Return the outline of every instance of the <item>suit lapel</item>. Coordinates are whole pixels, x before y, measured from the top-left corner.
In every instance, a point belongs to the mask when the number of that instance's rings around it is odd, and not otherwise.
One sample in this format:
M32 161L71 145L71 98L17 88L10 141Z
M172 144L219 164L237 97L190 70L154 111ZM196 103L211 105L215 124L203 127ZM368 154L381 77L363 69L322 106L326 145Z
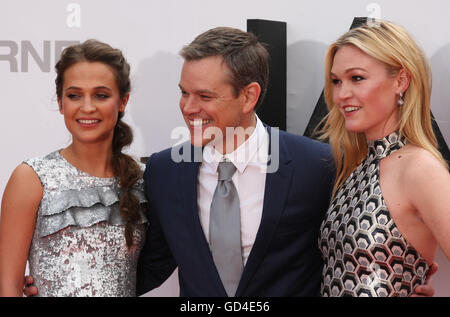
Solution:
M184 222L190 227L190 232L194 232L194 236L198 238L200 236L198 231L200 228L202 235L201 225L199 229L197 226L197 222L199 222L197 200L197 177L199 169L201 163L194 162L194 163L183 162L179 164L179 170L178 174L179 178L179 188L181 189L182 199L182 204L181 208L184 210L183 213L185 216Z
M266 181L263 208L261 222L250 254L246 264L244 270L237 292L236 296L242 296L251 279L265 255L280 218L284 210L285 203L291 182L292 174L292 167L289 165L290 161L289 154L282 138L279 138L279 150L279 157L280 163L277 172L266 174ZM270 128L268 128L269 136L270 140L269 145L269 154L273 154L271 151L272 140L271 139L272 134Z
M179 188L181 189L182 197L182 203L181 207L185 216L183 220L189 228L188 230L193 233L193 237L195 240L192 245L195 247L195 251L192 256L199 256L203 259L205 274L207 274L209 281L215 283L217 288L226 296L226 293L216 269L214 263L209 247L208 243L205 237L200 221L198 207L197 194L198 175L201 162L182 162L178 164L179 174ZM191 151L194 152L194 147L191 147Z

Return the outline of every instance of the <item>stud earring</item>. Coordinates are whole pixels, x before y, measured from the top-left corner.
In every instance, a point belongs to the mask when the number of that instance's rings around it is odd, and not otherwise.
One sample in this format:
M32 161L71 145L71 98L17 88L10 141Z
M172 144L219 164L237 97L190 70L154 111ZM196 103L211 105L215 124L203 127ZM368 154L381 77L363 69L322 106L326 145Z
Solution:
M403 94L401 91L399 94L399 98L397 102L399 106L403 106L404 102L403 98Z

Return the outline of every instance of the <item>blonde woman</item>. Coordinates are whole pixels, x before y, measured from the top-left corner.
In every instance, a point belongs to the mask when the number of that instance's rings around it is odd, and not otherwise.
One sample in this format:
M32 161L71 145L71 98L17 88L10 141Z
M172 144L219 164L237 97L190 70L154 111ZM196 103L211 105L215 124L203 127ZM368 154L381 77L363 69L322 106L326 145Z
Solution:
M330 141L337 169L332 201L321 227L319 244L324 260L321 290L322 296L410 296L416 286L424 284L426 275L434 259L438 244L450 260L450 177L447 164L437 149L437 142L432 129L430 113L431 76L429 65L423 52L404 28L389 22L381 21L353 29L343 35L329 47L325 60L325 97L329 110L321 136Z

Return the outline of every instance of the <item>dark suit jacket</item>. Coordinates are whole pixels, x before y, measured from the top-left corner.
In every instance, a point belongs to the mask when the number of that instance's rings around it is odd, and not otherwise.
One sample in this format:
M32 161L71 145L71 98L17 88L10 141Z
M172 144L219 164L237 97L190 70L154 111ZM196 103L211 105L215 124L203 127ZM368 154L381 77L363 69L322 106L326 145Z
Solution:
M261 223L237 290L236 296L314 296L319 295L322 261L318 246L319 227L328 207L334 172L330 150L328 145L303 137L279 131L279 154L280 166L276 172L267 174ZM190 162L175 163L171 158L171 148L154 154L149 158L144 176L146 193L149 203L148 217L150 222L145 245L141 253L138 266L137 285L137 294L142 294L162 284L178 265L181 296L205 296L226 297L226 293L214 264L210 250L199 220L197 201L197 177L200 163Z

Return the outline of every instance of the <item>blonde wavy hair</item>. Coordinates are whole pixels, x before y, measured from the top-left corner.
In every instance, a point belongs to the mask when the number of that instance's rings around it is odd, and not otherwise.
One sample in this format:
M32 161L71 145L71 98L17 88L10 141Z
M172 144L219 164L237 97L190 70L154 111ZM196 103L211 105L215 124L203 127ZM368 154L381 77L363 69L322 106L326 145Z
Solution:
M333 190L333 197L354 169L360 164L367 154L367 142L364 134L346 131L345 120L333 101L333 86L331 75L334 57L338 49L346 45L353 45L368 55L385 64L388 72L396 75L403 68L410 76L410 84L404 95L404 104L399 109L399 117L398 130L411 143L429 151L448 168L447 164L438 149L438 144L432 128L430 106L431 86L431 68L423 51L403 27L387 21L378 21L352 29L344 34L328 47L325 59L325 82L324 95L329 112L322 122L323 126L319 131L321 140L328 140L331 146L336 166L336 179Z

